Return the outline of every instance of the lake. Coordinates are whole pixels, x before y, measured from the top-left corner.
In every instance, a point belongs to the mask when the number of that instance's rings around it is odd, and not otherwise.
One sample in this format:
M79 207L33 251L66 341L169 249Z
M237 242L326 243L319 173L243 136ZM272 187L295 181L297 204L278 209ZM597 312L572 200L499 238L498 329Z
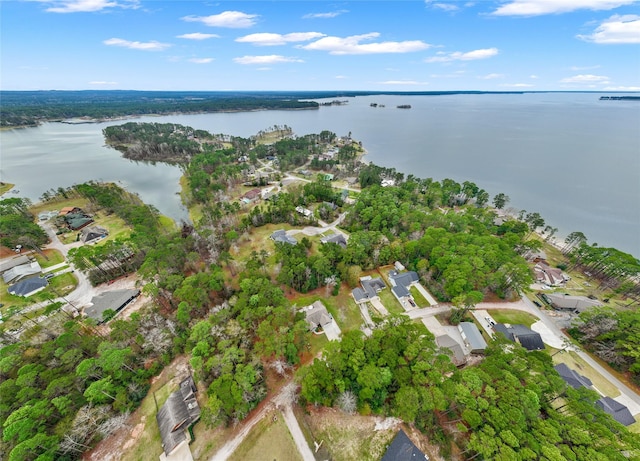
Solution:
M548 224L558 228L558 236L562 237L573 231L582 231L592 242L640 255L640 103L627 101L601 101L596 93L532 93L528 94L417 96L374 96L343 98L348 104L337 106L323 106L319 110L271 111L142 117L135 121L178 123L213 132L246 137L274 125L288 125L299 135L330 130L341 136L351 132L353 138L361 141L368 152L366 160L423 178L466 180L473 181L492 195L502 191L510 196L513 208L540 212ZM0 180L15 184L21 195L36 201L47 189L67 186L92 179L117 182L177 221L188 216L178 199L180 168L160 164L152 165L124 160L118 152L103 145L102 128L124 121L76 125L48 123L38 127L0 132ZM399 104L411 104L411 110L396 109ZM386 105L374 109L372 102Z

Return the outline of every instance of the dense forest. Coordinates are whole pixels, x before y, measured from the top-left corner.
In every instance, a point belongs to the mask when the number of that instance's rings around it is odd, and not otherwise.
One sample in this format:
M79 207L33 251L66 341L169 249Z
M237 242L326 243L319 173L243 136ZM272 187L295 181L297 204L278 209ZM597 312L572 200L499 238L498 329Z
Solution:
M128 123L105 131L106 138L125 152L135 145L141 159L180 163L185 173L187 205L199 212L194 223L182 223L177 230L163 227L157 211L113 184L86 183L47 195L88 198L93 208L119 216L131 229L130 236L71 250L69 260L96 285L136 271L143 291L153 302L127 319L112 319L105 333L91 321L59 317L18 339L1 328L3 346L0 350L0 451L10 460L72 460L120 427L148 392L150 379L178 355L185 354L205 395L201 398L202 418L207 426L232 425L242 420L268 395L268 376L290 379L295 368L300 379L302 404L336 406L344 412L395 416L423 431L447 459L524 460L607 460L640 459L640 439L595 406L596 393L568 388L554 370L550 356L545 351L528 353L517 344L495 340L480 363L460 370L436 346L430 333L405 317L391 316L379 321L368 338L358 328L343 332L342 342L329 342L319 358L306 365L311 338L304 317L287 297L321 288L327 298L356 287L362 274L401 260L438 299L467 309L485 297L515 297L533 281L524 255L542 245L535 231L553 232L538 213L522 211L517 218L497 219L496 210L506 207L508 196L497 194L490 209L488 193L474 183L415 178L391 169L357 163L357 142L330 132L297 137L283 129L284 137L266 145L257 137L244 139L211 134L178 125ZM623 370L638 373L635 311L602 310L583 315L572 334L598 355ZM638 261L612 250L602 254L576 232L564 248L571 265L597 274L604 288L618 290L623 296L635 296ZM265 224L307 226L339 218L349 237L345 247L304 237L295 244L254 241L256 251L239 250ZM329 149L336 149L336 177L356 176L362 191L351 197L323 175L281 188L281 175L294 167L305 168ZM263 179L280 190L267 199L247 204L239 200L256 179L257 167L268 160L276 168ZM3 216L18 216L21 224L0 229L31 229L36 226L25 202L2 201Z

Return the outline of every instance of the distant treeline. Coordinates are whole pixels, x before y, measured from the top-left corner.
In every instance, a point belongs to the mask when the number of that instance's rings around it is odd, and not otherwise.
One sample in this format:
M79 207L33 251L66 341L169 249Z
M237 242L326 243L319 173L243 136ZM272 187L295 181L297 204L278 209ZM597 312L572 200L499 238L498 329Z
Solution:
M249 92L169 91L87 90L85 91L0 91L0 126L11 127L36 125L40 122L73 118L107 119L117 117L153 114L160 115L175 113L192 113L230 111L242 111L266 109L309 109L318 108L320 104L310 99L315 99L390 94L395 95L419 95L430 96L460 94L484 94L493 92L471 91L390 92L359 91Z
M8 127L36 125L40 122L73 118L106 119L117 117L154 114L161 115L176 113L192 113L234 111L292 109L318 109L318 103L311 101L300 101L288 95L247 93L165 92L106 91L34 91L32 92L0 92L2 103L0 110L0 126Z

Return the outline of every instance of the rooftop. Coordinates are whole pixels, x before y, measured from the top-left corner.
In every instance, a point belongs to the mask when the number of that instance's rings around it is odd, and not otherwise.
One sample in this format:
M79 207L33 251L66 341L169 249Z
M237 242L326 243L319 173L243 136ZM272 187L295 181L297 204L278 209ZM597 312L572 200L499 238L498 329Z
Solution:
M124 289L105 292L93 297L91 301L92 305L85 308L85 314L101 323L104 319L103 315L106 310L112 310L117 312L126 306L130 301L134 299L139 295L140 291L136 289Z

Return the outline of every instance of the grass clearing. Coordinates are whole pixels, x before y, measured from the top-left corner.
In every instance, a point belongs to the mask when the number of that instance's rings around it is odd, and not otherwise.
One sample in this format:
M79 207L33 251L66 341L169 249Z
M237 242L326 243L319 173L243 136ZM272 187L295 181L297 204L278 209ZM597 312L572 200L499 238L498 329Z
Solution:
M596 388L606 395L612 397L616 397L620 395L619 390L599 373L588 364L579 356L574 351L565 351L553 355L552 359L556 364L561 363L565 363L570 368L585 376L591 380Z
M64 198L60 197L46 202L41 202L34 205L28 209L36 216L42 212L55 210L59 210L66 207L77 207L86 210L88 207L89 202L87 199L80 197Z
M0 195L2 195L9 191L10 190L15 186L14 184L6 183L2 182L4 183L0 183Z
M357 415L348 415L330 408L323 408L318 410L312 410L311 414L304 415L304 424L310 432L312 439L318 442L322 441L330 456L322 459L331 459L335 461L376 461L380 460L397 429L375 430L375 418Z
M310 305L317 300L321 300L338 324L342 332L360 329L360 326L363 322L359 309L355 303L346 284L343 284L338 295L334 296L327 295L325 287L321 288L311 293L296 296L290 299L291 303L299 308Z
M46 249L42 251L46 257L46 260L41 254L37 252L32 252L31 256L35 257L36 260L43 269L62 263L65 261L63 254L59 250L55 249Z
M120 218L114 214L106 214L103 210L94 214L93 218L95 222L89 225L94 226L96 225L105 228L109 233L107 237L99 241L98 243L119 238L128 238L131 233L130 227Z
M422 308L423 307L430 307L431 304L426 299L415 286L411 286L409 291L410 291L411 296L412 295L417 306Z
M228 461L261 461L266 460L289 461L302 461L302 458L287 427L281 412L274 411L269 413L259 422L253 427L246 438L230 457Z
M525 312L514 310L502 310L494 309L490 311L490 313L493 319L498 323L518 324L522 324L529 327L539 319L534 316Z

